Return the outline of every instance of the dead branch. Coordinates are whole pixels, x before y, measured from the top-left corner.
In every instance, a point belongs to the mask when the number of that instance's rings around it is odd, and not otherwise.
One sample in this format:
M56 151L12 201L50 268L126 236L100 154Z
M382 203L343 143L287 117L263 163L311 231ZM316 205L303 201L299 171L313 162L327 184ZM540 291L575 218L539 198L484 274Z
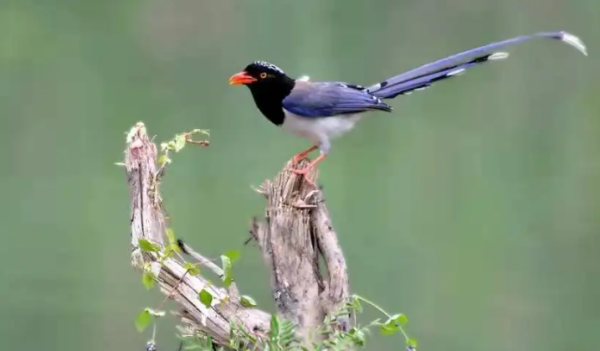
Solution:
M272 180L265 181L260 190L267 200L266 218L262 220L255 219L250 232L258 242L265 261L271 269L273 294L279 313L297 326L298 334L305 341L310 332L322 323L326 316L342 306L349 294L348 277L345 261L330 220L321 191L313 188L286 168ZM138 239L145 239L165 249L166 216L162 205L159 186L165 166L157 168L157 148L149 139L144 123L135 124L126 138L125 163L128 185L130 190L132 263L135 268L142 271L150 268L163 293L179 305L179 310L174 312L184 325L179 329L189 335L199 334L212 337L215 343L226 345L229 339L232 322L254 335L267 335L271 315L256 308L249 308L241 305L237 288L233 282L227 290L210 283L200 274L191 275L177 256L163 257L161 252L142 252L139 247ZM187 245L180 244L183 251L193 256L198 262L219 275L223 275L222 269ZM204 289L214 297L211 306L206 308L197 295ZM347 331L349 318L338 319L342 329ZM324 272L319 261L320 254L324 259L326 271Z
M324 322L325 317L341 308L349 296L349 288L348 275L345 260L333 229L322 191L315 189L300 176L288 171L292 164L288 163L282 172L277 175L274 180L266 180L258 190L268 201L264 220L255 219L250 232L259 244L266 264L271 268L272 288L279 313L296 325L299 336L303 339L310 337L312 331ZM347 330L349 326L349 315L338 321L342 330ZM320 256L324 257L325 267L321 267ZM314 173L309 176L317 177Z

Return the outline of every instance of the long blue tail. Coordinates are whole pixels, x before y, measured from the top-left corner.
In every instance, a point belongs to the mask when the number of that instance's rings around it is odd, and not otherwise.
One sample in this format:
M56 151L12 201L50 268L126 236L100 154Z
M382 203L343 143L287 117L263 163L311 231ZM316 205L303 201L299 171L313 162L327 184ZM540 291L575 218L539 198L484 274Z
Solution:
M419 67L388 79L379 83L366 88L368 92L382 99L390 99L400 95L406 94L427 88L435 82L459 75L469 68L490 61L504 59L508 57L508 53L495 51L507 46L520 43L537 38L547 38L560 40L572 46L587 56L587 51L583 42L576 36L561 30L560 32L544 32L526 36L521 36L490 44L462 52Z

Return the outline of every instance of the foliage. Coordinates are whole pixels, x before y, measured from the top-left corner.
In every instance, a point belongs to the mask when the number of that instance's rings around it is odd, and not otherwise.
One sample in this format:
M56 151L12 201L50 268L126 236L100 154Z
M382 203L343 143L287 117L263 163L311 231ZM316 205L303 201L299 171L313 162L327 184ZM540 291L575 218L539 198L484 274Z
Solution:
M328 316L316 332L323 342L314 342L310 345L300 344L296 338L294 325L288 320L280 319L274 314L271 318L270 329L268 335L261 335L249 332L237 325L232 325L229 345L214 345L211 338L199 335L185 337L181 337L183 350L194 350L207 351L232 349L233 350L298 351L338 351L361 348L367 345L367 335L370 335L373 329L379 329L382 335L399 335L403 337L406 350L411 351L416 351L417 340L409 337L403 327L408 323L408 318L403 314L390 314L374 303L359 295L353 295L345 306L333 315ZM368 305L385 315L385 320L377 319L364 326L356 326L346 331L340 331L337 321L350 315L355 316L356 325L356 315L363 311L362 303Z

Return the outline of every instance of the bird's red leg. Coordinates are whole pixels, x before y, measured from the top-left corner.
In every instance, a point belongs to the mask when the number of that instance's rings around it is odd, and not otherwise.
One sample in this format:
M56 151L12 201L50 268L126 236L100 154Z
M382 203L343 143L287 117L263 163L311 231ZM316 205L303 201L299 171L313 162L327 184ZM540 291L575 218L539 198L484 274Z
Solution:
M307 177L307 173L312 169L314 168L321 162L325 159L327 155L325 154L321 154L312 162L306 167L300 170L296 169L292 170L295 174L302 175L303 175L306 181L310 184L314 186L315 186L314 182L310 179Z
M309 153L318 149L318 146L315 145L310 148L303 151L297 154L293 157L292 162L296 164L298 163L305 158L306 158Z

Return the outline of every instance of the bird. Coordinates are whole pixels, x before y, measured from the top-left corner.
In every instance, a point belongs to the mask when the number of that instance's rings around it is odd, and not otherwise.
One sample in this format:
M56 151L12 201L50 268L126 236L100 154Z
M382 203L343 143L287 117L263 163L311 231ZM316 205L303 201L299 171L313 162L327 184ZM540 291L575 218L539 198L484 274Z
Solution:
M281 68L269 62L259 60L251 62L240 72L229 77L229 85L247 85L258 109L266 119L287 132L311 141L311 147L296 154L292 159L292 165L296 165L314 151L319 150L319 156L302 169L292 168L293 172L303 176L310 184L314 185L313 181L307 177L308 172L314 168L328 156L331 150L332 140L349 132L363 116L373 111L392 112L392 107L383 101L425 89L437 82L460 75L468 69L485 63L506 59L510 54L499 50L511 45L522 43L537 38L555 39L568 44L587 56L586 46L580 38L565 31L540 32L495 42L458 53L418 67L369 86L365 86L339 81L326 82L312 81L307 77L295 79L287 75Z

